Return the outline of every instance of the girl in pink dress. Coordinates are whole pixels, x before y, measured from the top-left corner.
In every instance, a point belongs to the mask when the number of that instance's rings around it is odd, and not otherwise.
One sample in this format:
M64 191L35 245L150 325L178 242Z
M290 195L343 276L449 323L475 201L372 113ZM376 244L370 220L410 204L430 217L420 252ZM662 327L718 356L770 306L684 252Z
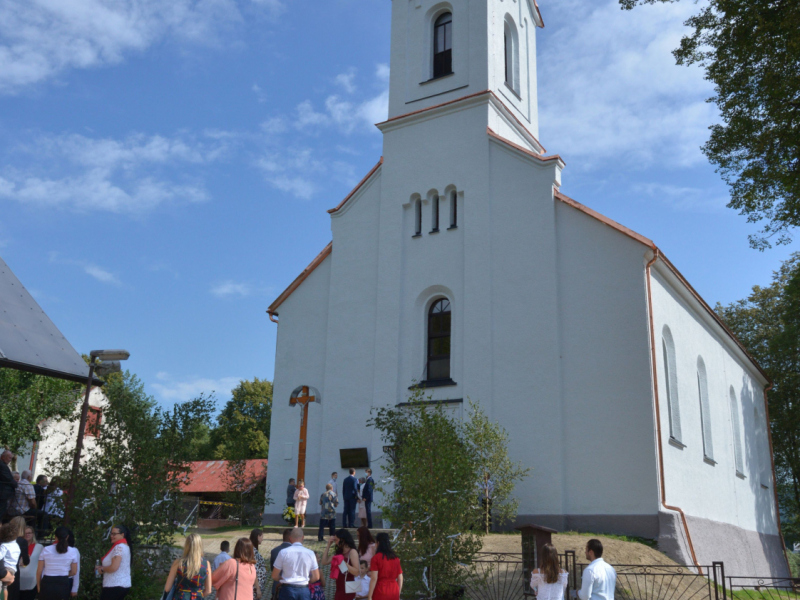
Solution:
M309 497L309 492L304 486L304 481L300 479L297 483L297 488L294 494L295 506L295 527L297 527L301 517L302 517L302 523L301 527L305 527L305 516L307 504Z

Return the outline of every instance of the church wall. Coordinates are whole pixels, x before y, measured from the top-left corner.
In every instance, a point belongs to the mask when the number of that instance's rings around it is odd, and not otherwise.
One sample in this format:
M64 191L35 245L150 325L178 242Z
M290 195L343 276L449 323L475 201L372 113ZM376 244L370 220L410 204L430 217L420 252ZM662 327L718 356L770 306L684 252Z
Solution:
M323 393L321 404L313 403L309 408L309 442L307 446L307 456L318 456L322 424L321 416L328 401L324 393L325 360L328 314L328 293L331 278L332 256L328 256L279 308L279 321L276 344L276 355L273 395L273 417L271 422L269 464L267 481L274 504L266 508L266 514L280 514L285 506L285 493L289 478L296 478L301 407L288 405L291 394L297 386L308 385ZM318 488L315 484L319 476L319 466L316 460L306 460L306 479L312 493L312 501Z
M764 409L764 380L755 367L732 348L721 328L709 324L705 315L698 310L665 268L652 271L653 311L656 349L667 503L681 508L686 513L695 550L701 563L708 564L713 560L725 560L727 570L734 568L737 574L757 574L782 573L786 563L773 559L781 554L774 500L774 491ZM714 464L705 458L698 377L698 356L702 357L705 366ZM674 341L677 387L668 395L661 332L667 325ZM730 398L731 386L735 391L742 442L743 473L737 474L734 443L734 420ZM680 444L670 442L669 398L678 403L680 415ZM742 539L742 545L731 544L731 539Z
M574 520L583 530L627 531L648 537L657 536L658 487L650 372L647 303L644 275L645 246L572 207L557 202L558 257L564 425L563 434L565 441L561 463L564 477L565 513L575 515ZM601 518L613 514L619 518Z

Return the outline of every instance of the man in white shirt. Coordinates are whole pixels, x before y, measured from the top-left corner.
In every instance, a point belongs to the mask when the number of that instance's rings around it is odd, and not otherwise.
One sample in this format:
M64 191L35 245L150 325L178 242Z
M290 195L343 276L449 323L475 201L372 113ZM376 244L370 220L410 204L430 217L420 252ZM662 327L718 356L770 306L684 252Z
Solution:
M602 559L603 549L602 543L596 539L590 539L587 543L585 551L586 558L590 563L583 572L581 589L577 593L580 600L614 600L615 587L617 575L614 569Z
M319 568L315 553L303 546L302 542L304 537L303 529L295 527L288 538L292 545L279 553L273 565L272 579L281 584L278 600L310 600L310 593L308 585L319 580L320 576Z
M213 565L213 570L215 571L225 562L231 558L230 554L229 556L230 545L229 541L223 541L220 545L220 552L214 560Z

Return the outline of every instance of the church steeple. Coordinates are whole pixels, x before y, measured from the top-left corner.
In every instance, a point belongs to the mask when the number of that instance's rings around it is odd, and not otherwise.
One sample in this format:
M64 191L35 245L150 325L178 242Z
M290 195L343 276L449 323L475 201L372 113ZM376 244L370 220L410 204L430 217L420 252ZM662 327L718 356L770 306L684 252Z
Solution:
M521 127L538 138L537 78L535 29L544 25L535 0L393 0L389 113L390 119L489 90L508 110Z

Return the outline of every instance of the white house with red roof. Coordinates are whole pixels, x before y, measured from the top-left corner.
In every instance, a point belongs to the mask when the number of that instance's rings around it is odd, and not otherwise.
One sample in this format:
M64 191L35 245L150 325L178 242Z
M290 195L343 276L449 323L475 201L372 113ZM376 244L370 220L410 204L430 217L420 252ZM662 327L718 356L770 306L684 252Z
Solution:
M520 503L518 521L563 529L657 538L660 548L685 565L705 565L724 560L727 572L739 575L787 575L777 507L765 391L769 382L763 371L653 241L616 223L561 193L563 158L547 153L538 139L535 33L544 24L535 0L393 0L389 120L377 125L384 135L383 158L331 213L332 241L267 310L278 326L268 484L280 491L298 471L301 407L289 403L294 390L306 385L317 400L308 409L305 468L312 523L318 497L333 470L344 471L338 450L364 448L380 480L382 445L378 432L364 425L372 407L404 403L415 383L461 416L467 398L477 402L510 433L510 455L533 470L515 490ZM279 522L282 502L268 507L264 522Z

